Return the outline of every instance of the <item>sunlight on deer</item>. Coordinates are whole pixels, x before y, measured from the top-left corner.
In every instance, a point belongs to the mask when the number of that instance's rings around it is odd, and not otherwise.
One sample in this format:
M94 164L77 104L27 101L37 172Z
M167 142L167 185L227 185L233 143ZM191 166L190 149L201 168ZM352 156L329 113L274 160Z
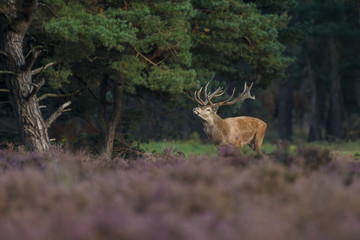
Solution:
M210 99L221 96L226 92L221 88L216 89L213 93L208 94L208 87L209 83L207 83L204 89L205 101L200 96L203 89L201 87L199 91L195 91L195 99L201 106L193 108L193 113L199 117L203 125L205 133L208 137L215 145L220 146L230 145L239 150L245 145L249 145L252 150L260 154L263 140L266 131L267 125L264 121L256 118L244 116L234 117L222 119L217 113L218 107L234 104L245 99L254 99L256 98L249 93L253 85L252 83L249 88L245 82L244 87L244 91L239 96L232 100L236 89L234 88L230 97L225 101L214 103Z

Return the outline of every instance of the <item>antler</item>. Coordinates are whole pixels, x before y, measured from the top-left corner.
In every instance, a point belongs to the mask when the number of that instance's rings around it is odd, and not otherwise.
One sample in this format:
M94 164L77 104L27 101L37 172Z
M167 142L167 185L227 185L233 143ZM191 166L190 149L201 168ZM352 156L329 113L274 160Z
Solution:
M221 96L225 93L223 89L223 88L220 87L210 94L207 93L207 89L209 84L209 81L205 86L204 92L205 98L205 102L200 96L203 89L202 87L198 90L200 91L195 91L194 96L195 94L195 99L200 105L204 106L209 104L212 105L218 104L218 106L220 106L231 105L248 98L253 99L255 99L255 96L251 96L250 91L253 85L253 82L248 88L246 81L244 85L244 90L238 97L231 101L229 101L233 98L235 91L236 88L234 88L231 95L227 100L217 103L214 104L211 100L213 97L217 97Z
M222 102L218 102L219 106L231 105L248 98L251 99L255 99L255 96L251 96L250 91L253 85L253 83L251 83L250 87L248 87L246 82L245 81L244 88L244 89L242 93L236 98L234 100L230 101L233 97L235 90L235 88L234 87L231 97L226 100Z
M211 105L215 105L211 102L211 100L213 97L217 97L221 96L225 93L221 87L220 87L213 92L214 93L208 94L207 90L209 83L209 81L205 86L204 93L205 97L205 101L203 100L202 99L200 96L203 88L201 87L199 91L195 91L194 96L195 94L195 99L199 104L204 106L209 104L207 103L210 103Z

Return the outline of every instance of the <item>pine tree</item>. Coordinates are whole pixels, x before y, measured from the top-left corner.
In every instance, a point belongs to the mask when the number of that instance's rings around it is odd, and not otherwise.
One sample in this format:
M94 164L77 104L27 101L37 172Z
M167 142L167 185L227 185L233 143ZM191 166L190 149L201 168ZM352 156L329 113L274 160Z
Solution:
M164 92L174 95L182 95L213 79L216 74L226 75L237 81L249 76L257 76L257 83L265 85L280 75L292 59L283 55L285 47L278 36L286 27L290 17L272 12L265 12L253 2L237 1L222 1L182 0L178 1L162 0L147 1L143 0L108 1L96 0L78 1L56 0L44 0L28 32L29 40L47 49L47 55L40 59L42 63L55 63L44 71L45 76L51 86L58 87L65 83L70 83L76 79L84 82L88 87L97 87L99 101L97 118L102 137L102 152L111 157L116 127L121 118L121 111L124 99L130 95L138 94L140 89L156 92Z

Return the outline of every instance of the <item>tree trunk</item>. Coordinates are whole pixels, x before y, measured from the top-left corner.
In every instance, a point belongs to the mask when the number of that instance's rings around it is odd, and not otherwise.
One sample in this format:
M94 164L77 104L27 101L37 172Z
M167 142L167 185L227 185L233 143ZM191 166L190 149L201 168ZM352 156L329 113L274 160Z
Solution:
M355 90L356 102L359 109L360 109L360 69L357 73L355 83Z
M292 82L290 78L290 77L285 81L279 81L279 99L278 108L279 112L278 121L278 129L279 137L284 140L290 140L292 136L293 132L292 125L292 119L293 97L293 91Z
M311 89L311 94L310 113L309 120L310 128L308 137L308 141L317 141L322 140L321 127L319 117L318 100L317 89L312 67L309 54L306 50L306 62L309 78Z
M343 99L341 87L341 77L339 71L339 62L340 58L336 43L334 39L330 38L328 42L330 52L331 68L331 73L330 96L330 107L328 115L327 124L326 126L327 130L327 135L331 138L345 138L345 133L343 123L345 119L345 111L343 105Z
M33 61L26 62L23 52L23 43L24 37L31 22L38 5L37 1L25 1L21 4L16 1L7 0L5 4L8 12L0 14L0 50L4 53L0 56L1 68L9 72L4 77L8 90L10 91L9 96L17 123L20 136L27 150L34 151L42 151L48 149L50 145L46 124L40 111L36 95L38 88L33 81L32 76L31 69Z
M101 82L100 87L100 99L98 119L98 123L100 128L101 134L101 153L107 157L111 157L112 155L115 136L117 124L118 124L121 116L122 101L123 95L123 90L121 85L117 82L113 80L110 80L108 76L104 76ZM112 90L113 98L113 108L108 119L106 115L107 103L106 95L108 86Z

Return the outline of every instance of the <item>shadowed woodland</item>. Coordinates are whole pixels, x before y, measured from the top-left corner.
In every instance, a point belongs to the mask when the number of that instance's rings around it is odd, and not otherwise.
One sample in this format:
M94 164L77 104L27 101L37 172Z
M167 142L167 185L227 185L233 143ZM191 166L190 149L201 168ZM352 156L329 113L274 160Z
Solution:
M120 238L145 239L238 239L240 235L247 239L357 239L360 235L360 210L358 202L360 145L360 3L356 0L130 0L0 0L0 235L10 239L97 239ZM244 148L241 155L226 147L215 148L204 133L202 123L192 110L199 105L193 93L208 83L209 93L221 87L225 93L216 100L227 101L235 87L235 99L242 91L246 81L256 99L249 99L218 109L220 117L248 116L262 119L267 125L261 156L255 156L249 148ZM35 225L41 221L43 227L38 231Z

